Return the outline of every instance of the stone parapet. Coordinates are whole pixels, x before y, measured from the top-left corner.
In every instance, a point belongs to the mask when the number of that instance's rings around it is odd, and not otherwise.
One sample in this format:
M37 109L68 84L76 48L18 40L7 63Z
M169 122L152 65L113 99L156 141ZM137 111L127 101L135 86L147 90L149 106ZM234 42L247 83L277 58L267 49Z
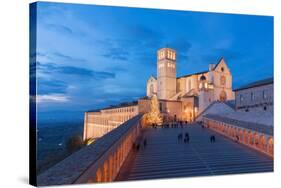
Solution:
M102 137L97 140L93 143L83 148L52 167L38 176L37 181L39 186L52 185L75 184L79 183L100 182L109 182L114 180L119 171L119 170L127 156L132 147L132 145L140 133L142 115L137 115Z
M203 124L204 126L213 130L231 139L232 139L238 143L243 144L251 148L267 155L273 158L274 154L273 128L273 127L268 126L260 124L257 124L235 120L229 118L223 117L216 115L206 114L208 115L203 116Z

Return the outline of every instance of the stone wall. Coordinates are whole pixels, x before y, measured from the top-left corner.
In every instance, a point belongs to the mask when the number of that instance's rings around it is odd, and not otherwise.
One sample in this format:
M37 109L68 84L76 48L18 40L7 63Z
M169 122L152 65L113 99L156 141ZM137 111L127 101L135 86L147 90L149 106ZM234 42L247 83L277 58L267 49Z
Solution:
M262 109L265 107L267 108L265 109L266 111L268 107L273 106L274 99L273 92L273 84L267 84L269 85L264 85L256 87L249 88L247 89L239 90L235 92L236 106L237 109L242 109L251 111L251 109L258 108Z
M246 122L234 120L213 115L204 115L203 118L203 124L204 126L213 130L239 143L247 146L253 149L272 157L274 156L274 150L273 129L265 125L259 124L250 124Z
M65 159L44 172L37 177L38 182L38 186L57 185L76 184L96 182L109 182L114 180L127 156L131 149L133 144L139 135L142 127L141 123L142 115L138 115L126 122L102 137L95 142L85 147L71 155Z

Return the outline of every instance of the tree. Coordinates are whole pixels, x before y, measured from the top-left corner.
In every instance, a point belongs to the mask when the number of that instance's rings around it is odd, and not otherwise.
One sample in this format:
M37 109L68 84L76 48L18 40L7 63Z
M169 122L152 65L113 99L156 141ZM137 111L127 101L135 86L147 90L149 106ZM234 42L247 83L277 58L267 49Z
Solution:
M162 119L159 108L159 103L156 95L153 95L151 99L150 110L145 116L146 123L149 125L156 124L160 124L162 123Z
M80 149L84 146L83 140L81 136L80 136L77 135L72 137L67 141L66 146L66 150L70 153L72 153Z

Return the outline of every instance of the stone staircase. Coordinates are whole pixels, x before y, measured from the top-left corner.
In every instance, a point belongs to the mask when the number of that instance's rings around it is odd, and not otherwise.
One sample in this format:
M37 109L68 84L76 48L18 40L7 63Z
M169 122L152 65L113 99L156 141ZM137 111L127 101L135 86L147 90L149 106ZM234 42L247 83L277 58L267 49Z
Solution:
M184 177L230 174L245 173L268 172L273 172L273 160L266 156L237 143L210 130L195 124L181 128L159 128L155 129L151 128L146 128L143 133L143 135L147 140L147 147L142 146L139 151L132 151L122 167L122 168L116 180L118 181L127 180L137 180L163 178ZM188 132L190 136L190 143L178 142L178 133L184 133ZM209 136L214 134L216 137L216 143L210 143Z

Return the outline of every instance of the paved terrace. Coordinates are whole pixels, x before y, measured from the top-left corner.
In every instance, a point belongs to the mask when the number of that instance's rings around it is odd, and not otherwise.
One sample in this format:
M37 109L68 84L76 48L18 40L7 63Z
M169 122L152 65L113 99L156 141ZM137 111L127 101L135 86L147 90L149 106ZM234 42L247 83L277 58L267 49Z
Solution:
M196 124L194 125L182 128L156 128L158 129L148 128L144 129L143 135L147 140L147 146L142 148L138 151L131 151L122 167L116 181L130 180L137 180L163 178L186 177L213 175L219 175L240 173L273 172L273 161L272 159L245 146L237 143L206 128L202 128ZM190 138L190 143L178 143L178 134L182 132L189 132ZM210 143L209 139L210 135L215 135L216 139L216 143Z

